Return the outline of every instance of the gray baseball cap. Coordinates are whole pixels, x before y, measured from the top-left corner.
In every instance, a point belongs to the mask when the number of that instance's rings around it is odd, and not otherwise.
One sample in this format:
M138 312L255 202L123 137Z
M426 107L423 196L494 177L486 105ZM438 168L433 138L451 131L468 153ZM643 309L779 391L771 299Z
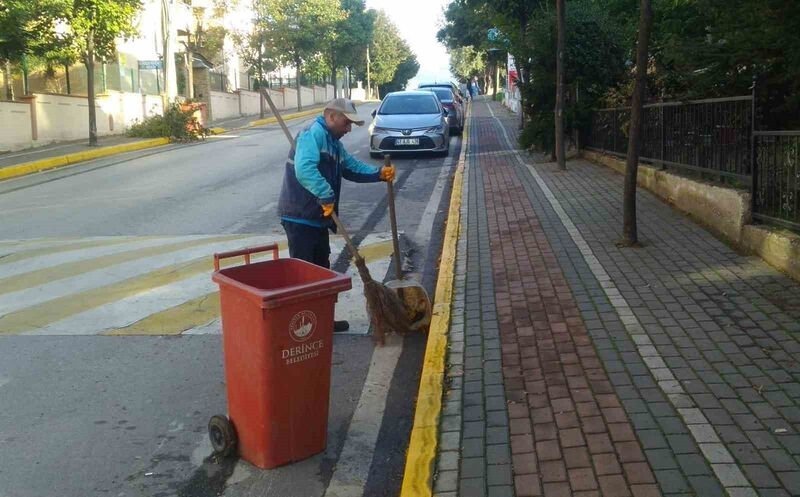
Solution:
M359 126L364 125L364 120L359 118L355 105L351 100L344 98L337 98L332 100L325 106L325 110L332 110L340 112L346 116L351 122Z

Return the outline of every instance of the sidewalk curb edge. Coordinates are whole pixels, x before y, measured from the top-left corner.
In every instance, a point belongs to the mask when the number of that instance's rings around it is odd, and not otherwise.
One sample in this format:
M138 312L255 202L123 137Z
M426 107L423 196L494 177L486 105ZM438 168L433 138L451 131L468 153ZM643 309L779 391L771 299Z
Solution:
M6 167L0 169L0 180L10 179L30 174L47 170L76 164L85 161L117 154L165 145L170 143L169 138L156 138L125 144L99 148L82 152L80 152L28 162Z
M33 161L0 168L0 181L11 179L39 172L73 165L86 161L122 153L160 146L172 143L168 138L154 138L126 144L101 147L96 149ZM246 126L230 129L215 127L209 129L211 134L216 135L266 124L278 122L276 118L270 117L262 120L252 121ZM296 119L320 112L322 107L302 112L284 115L284 119Z
M461 203L465 162L469 141L470 122L467 120L459 159L454 177L446 228L435 294L433 312L420 381L413 424L408 449L400 497L427 497L432 495L433 471L438 445L439 420L441 413L443 388L453 292L455 265L461 218ZM468 119L471 114L471 105L467 113Z

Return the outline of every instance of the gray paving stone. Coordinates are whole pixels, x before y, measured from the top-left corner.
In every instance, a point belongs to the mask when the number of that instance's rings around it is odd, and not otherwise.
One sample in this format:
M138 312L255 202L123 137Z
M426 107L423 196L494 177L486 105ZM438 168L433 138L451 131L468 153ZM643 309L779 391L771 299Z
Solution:
M440 449L444 451L453 450L459 450L460 433L456 432L448 432L446 433L440 433Z
M481 477L482 478L462 478L459 482L459 497L487 497L487 493L485 479Z
M514 491L512 485L505 485L503 486L490 486L488 490L488 497L514 497Z
M463 427L463 436L465 439L469 438L484 437L486 430L485 423L482 421L477 421L473 422L464 422Z
M776 449L767 450L761 451L760 454L773 471L800 471L800 467L795 462L790 455L783 450Z
M703 456L699 454L683 454L676 457L678 461L680 468L684 475L688 476L705 475L710 475L712 474L711 470Z
M717 479L711 476L690 476L688 478L690 486L698 496L709 497L726 497L726 494L722 487L718 483Z
M666 494L672 494L680 492L688 492L690 489L686 480L679 470L655 470L654 473L657 481L662 491Z
M467 458L484 457L485 439L481 438L470 438L462 440L462 445L461 449L462 457Z
M458 471L439 471L434 482L434 491L438 493L441 492L454 492L458 490Z
M491 464L487 466L487 482L490 487L500 485L513 485L512 474L512 469L510 464Z
M768 466L764 465L742 465L741 468L750 481L755 487L764 488L775 488L781 486Z
M487 444L491 445L498 444L509 444L509 439L508 428L504 427L490 427L486 429L486 436Z
M678 465L671 450L665 449L659 449L651 450L645 449L645 454L653 470L658 470L677 469Z
M449 471L458 470L460 455L457 451L441 451L438 455L437 467L437 471Z

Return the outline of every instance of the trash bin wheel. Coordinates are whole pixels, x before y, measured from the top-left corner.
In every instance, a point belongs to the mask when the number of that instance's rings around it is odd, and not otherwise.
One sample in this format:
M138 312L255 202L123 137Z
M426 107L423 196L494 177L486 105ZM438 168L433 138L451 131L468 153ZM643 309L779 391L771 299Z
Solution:
M208 425L209 437L215 454L222 457L227 456L231 454L236 445L237 439L234 427L230 420L225 415L215 415L210 418Z

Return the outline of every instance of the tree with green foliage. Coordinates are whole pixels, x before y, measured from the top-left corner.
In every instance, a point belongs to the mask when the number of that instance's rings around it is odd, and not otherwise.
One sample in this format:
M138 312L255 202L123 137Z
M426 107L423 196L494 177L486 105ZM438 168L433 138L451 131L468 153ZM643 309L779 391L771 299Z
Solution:
M19 60L24 56L33 40L33 32L28 27L32 17L33 13L29 2L24 0L8 0L0 4L0 62L3 66L6 98L12 101L15 96L11 79L12 75L11 64Z
M411 54L397 66L394 76L390 82L383 85L378 86L381 95L385 95L391 92L403 90L410 79L416 76L420 67L415 54L408 52Z
M62 9L59 0L5 0L0 3L0 63L3 67L6 99L11 100L15 98L12 82L12 64L26 65L30 57L44 56L51 48L55 33L53 20L55 16Z
M377 14L374 10L366 9L364 0L340 0L342 9L347 16L339 21L335 28L335 35L326 51L327 62L331 72L331 78L335 92L337 88L337 71L340 67L351 68L364 63L365 51L372 41L375 18Z
M477 50L472 46L464 46L449 49L450 60L449 65L450 71L455 77L464 82L470 81L473 77L482 74L485 70L486 66L481 52Z
M398 68L412 53L406 42L400 36L397 28L383 11L378 11L374 27L374 34L370 50L371 67L370 72L372 83L379 88L393 81Z
M270 50L269 57L279 64L292 64L297 70L297 109L301 110L301 99L300 82L302 78L303 63L315 58L329 46L334 38L335 26L347 16L342 9L338 0L255 0L254 5L260 25L256 28L266 36L265 46Z
M96 59L111 60L116 54L116 39L131 37L137 33L134 22L141 5L139 0L61 0L60 9L54 16L52 21L56 27L63 26L63 30L56 29L57 34L52 48L63 60L82 61L87 69L87 81L89 116L89 146L97 145L97 133L94 79L94 68Z

